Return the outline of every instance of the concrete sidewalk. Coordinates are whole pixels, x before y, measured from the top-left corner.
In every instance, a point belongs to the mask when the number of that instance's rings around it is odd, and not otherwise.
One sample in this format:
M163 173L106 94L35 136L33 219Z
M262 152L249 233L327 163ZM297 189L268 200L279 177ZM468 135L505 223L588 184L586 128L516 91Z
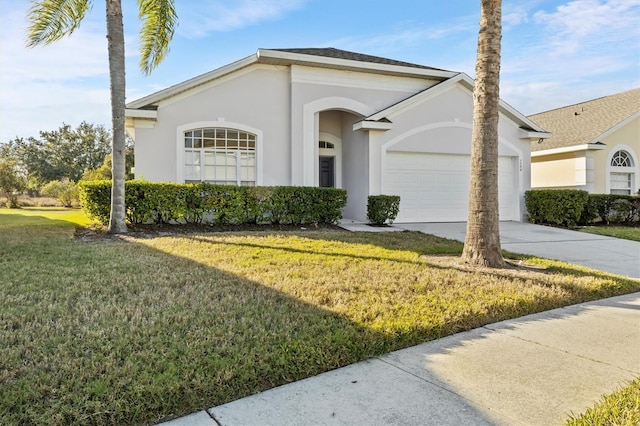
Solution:
M498 323L430 342L342 368L168 422L164 426L303 425L560 425L570 412L581 413L604 395L640 375L640 292L628 295L563 308Z

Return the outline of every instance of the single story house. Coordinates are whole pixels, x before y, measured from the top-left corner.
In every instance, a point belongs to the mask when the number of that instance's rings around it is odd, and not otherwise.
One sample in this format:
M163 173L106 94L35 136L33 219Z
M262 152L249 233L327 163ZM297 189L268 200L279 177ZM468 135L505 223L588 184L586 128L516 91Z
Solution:
M399 222L426 221L465 221L467 217L471 137L473 80L467 74L330 48L307 48L302 49L260 49L253 55L127 104L126 117L127 131L135 141L135 175L150 181L207 182L236 185L280 185L337 187L347 189L348 201L343 214L346 219L365 220L368 195L386 194L401 195ZM523 193L530 188L530 144L548 136L541 128L506 103L500 102L499 153L500 219L520 221L524 216Z
M531 120L550 132L552 136L532 145L531 174L532 188L555 188L582 189L591 193L636 194L640 189L640 88L528 116Z

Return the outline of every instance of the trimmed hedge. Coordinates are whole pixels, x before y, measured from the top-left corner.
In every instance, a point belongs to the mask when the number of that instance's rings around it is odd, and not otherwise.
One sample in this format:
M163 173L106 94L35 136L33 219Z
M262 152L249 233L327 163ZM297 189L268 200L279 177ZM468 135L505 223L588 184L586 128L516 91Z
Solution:
M582 190L552 190L530 190L525 193L525 202L530 222L535 223L571 227L599 222L625 224L631 224L640 221L640 198L636 196L609 194L590 194Z
M231 224L336 224L342 217L342 211L346 203L346 190L331 188L299 187L249 187L218 185L204 183L194 184L160 183L133 180L125 182L125 200L127 221L132 224L153 223L226 225ZM80 181L79 186L80 205L88 215L104 224L109 221L111 181Z
M386 223L393 223L399 211L400 196L394 195L376 195L368 197L367 212L367 217L370 222L376 225L382 225Z

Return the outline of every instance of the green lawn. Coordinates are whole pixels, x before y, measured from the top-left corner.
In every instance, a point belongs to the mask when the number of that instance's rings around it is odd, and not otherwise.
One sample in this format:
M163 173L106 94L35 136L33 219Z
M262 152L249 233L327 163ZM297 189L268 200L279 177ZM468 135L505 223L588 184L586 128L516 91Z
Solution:
M76 227L89 222L78 210L46 209L0 210L0 424L148 424L223 403L273 387L394 350L489 323L562 306L640 290L637 281L548 260L523 258L530 268L496 271L471 269L441 254L460 255L462 244L414 232L390 233L352 233L330 229L287 231L230 232L105 238L84 241L73 238Z
M598 426L602 425L631 426L635 426L640 425L640 378L637 378L609 395L604 396L600 401L581 415L572 415L569 420L565 423L565 426Z
M636 241L640 241L640 227L607 226L589 226L578 229L581 230L579 231L595 234Z

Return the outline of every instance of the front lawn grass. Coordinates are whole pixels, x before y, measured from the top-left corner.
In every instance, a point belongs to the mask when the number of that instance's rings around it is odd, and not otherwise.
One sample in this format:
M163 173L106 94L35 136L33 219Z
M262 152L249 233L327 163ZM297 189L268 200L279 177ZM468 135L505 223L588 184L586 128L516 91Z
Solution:
M82 240L73 237L76 225L89 223L77 210L0 210L0 424L149 424L217 405L273 387L411 345L498 321L567 305L640 290L640 282L553 261L523 257L527 266L518 270L473 270L442 254L459 256L463 244L415 232L387 233L351 233L335 229L140 235Z
M585 227L579 228L580 231L594 234L636 241L640 241L640 227L607 226L589 226Z
M640 377L621 387L611 394L602 397L600 401L592 407L588 408L585 413L578 415L572 415L569 420L565 423L565 426L594 426L599 425L635 426L640 425Z

